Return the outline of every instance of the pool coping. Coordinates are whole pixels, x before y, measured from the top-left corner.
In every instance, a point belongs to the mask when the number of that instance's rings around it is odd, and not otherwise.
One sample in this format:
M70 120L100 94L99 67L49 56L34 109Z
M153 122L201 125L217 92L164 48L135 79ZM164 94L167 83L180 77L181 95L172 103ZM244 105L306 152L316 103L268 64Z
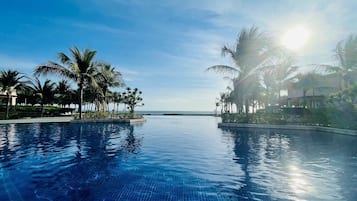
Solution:
M143 118L138 118L140 119L91 119L75 120L71 120L70 123L127 123L132 124L143 123L147 120Z
M218 123L218 127L221 128L240 128L257 129L255 128L262 129L274 129L293 130L297 130L314 131L325 132L337 134L355 136L357 137L357 130L344 129L338 128L324 127L318 126L314 126L294 125L282 125L262 124L247 124L227 123Z
M75 120L73 116L64 116L62 117L52 117L32 118L13 119L7 120L0 120L0 124L20 124L41 123L126 123L133 124L142 123L146 121L144 118L136 119L91 119L79 120Z

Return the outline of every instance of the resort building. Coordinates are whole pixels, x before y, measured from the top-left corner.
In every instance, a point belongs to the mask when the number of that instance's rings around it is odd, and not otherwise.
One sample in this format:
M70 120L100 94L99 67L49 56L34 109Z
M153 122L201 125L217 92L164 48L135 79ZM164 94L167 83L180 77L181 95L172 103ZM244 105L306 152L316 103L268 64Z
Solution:
M309 86L308 82L305 87L298 86L298 83L293 83L288 86L287 107L297 107L305 105L309 108L317 108L322 106L323 101L324 97L328 96L329 94L338 92L342 86L344 82L340 82L340 77L336 74L329 74L327 75L322 75L314 77Z
M15 89L12 89L10 93L10 105L16 105L17 95L17 93ZM4 91L0 90L0 98L1 102L6 102L7 96L7 91Z

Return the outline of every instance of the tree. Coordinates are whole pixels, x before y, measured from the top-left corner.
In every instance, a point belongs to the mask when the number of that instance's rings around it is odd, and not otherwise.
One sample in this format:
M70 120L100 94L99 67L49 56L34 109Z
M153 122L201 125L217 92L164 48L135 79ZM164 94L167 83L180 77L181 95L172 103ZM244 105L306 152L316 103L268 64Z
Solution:
M354 85L353 85L349 88L330 95L328 99L328 102L333 104L333 106L336 106L341 107L341 105L345 105L347 104L351 105L356 108L357 108L357 84L356 84Z
M143 98L139 96L143 93L137 89L139 88L134 88L132 91L132 89L128 87L126 92L122 93L125 94L123 103L124 102L127 106L128 104L128 108L131 115L133 118L135 107L139 106L143 106L145 104L141 103L143 100Z
M351 76L350 76L352 73L357 71L357 36L355 35L350 35L346 40L342 40L337 43L335 50L335 58L337 59L338 63L337 65L329 65L323 64L317 65L324 68L329 72L335 73L338 74L339 78L340 78L339 85L340 90L348 88L350 84L351 80ZM342 86L342 81L344 84L344 86Z
M67 80L60 80L57 84L55 91L55 97L57 101L57 102L63 109L65 106L66 105L70 105L73 101L72 99L74 92L71 88Z
M277 97L277 99L279 104L280 104L281 92L281 90L291 82L294 78L293 74L297 71L298 67L293 65L293 62L291 58L288 58L277 64L272 68L268 69L265 70L262 76L263 77L263 81L265 88L266 103L274 103Z
M41 82L38 77L35 77L34 82L31 83L33 92L33 94L36 98L38 104L39 102L41 106L41 117L43 116L44 112L44 105L47 104L52 104L55 100L55 92L56 84L50 80L47 79L43 84Z
M83 91L85 85L97 86L96 81L93 76L93 72L95 71L95 67L97 63L93 61L95 54L96 56L96 51L92 50L86 49L81 52L77 47L68 50L71 52L72 59L64 53L59 53L58 56L62 65L51 61L45 65L41 65L36 68L34 72L35 75L43 74L45 75L49 73L59 75L72 80L77 83L80 95L79 102L79 118L82 118Z
M24 75L17 71L11 70L4 71L6 70L0 72L0 91L6 94L6 106L5 119L8 119L9 117L9 111L11 104L12 93L16 90L22 88L25 84L24 80L23 82Z
M110 94L109 88L114 87L120 87L124 86L124 82L122 78L122 74L109 64L106 64L102 63L97 66L96 70L95 75L94 75L102 92L103 96L102 103L102 110L104 110L104 108L108 107L109 102Z
M113 94L113 98L114 106L116 103L116 112L119 112L119 105L120 103L124 103L124 96L123 94L118 92L114 92Z
M235 64L235 67L224 65L215 65L208 68L207 70L212 70L218 72L229 73L238 75L234 79L234 89L236 96L240 96L242 100L236 101L239 102L244 103L246 116L248 115L249 109L249 95L255 87L250 89L250 83L255 82L259 82L259 79L255 79L257 74L259 74L259 71L267 67L269 60L272 56L272 53L278 50L275 46L274 48L269 37L264 33L259 31L258 28L253 26L248 30L243 28L240 33L236 44L234 50L226 46L222 47L222 56L230 55ZM240 108L242 106L237 106Z

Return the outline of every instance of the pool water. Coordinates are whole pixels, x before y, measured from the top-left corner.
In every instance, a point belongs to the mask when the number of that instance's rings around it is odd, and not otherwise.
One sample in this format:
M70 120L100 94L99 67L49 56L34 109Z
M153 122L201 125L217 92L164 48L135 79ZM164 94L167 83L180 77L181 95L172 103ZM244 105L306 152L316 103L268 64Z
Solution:
M315 132L258 129L249 131L244 129L230 130L217 128L218 118L213 117L165 116L146 116L147 122L141 125L112 124L108 123L78 124L20 124L0 125L0 201L29 200L81 200L86 201L99 200L251 200L357 200L357 137Z

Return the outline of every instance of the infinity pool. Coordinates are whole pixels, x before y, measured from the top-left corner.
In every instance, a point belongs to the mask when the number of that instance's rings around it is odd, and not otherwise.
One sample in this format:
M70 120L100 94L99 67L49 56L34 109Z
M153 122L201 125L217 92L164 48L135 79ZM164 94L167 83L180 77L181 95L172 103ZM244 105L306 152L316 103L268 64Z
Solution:
M357 200L357 137L314 132L267 130L248 131L243 129L237 130L224 130L217 128L217 119L213 117L163 116L146 116L147 122L141 125L107 124L22 124L0 125L0 201L29 200L81 200L85 201L102 200L238 200Z

